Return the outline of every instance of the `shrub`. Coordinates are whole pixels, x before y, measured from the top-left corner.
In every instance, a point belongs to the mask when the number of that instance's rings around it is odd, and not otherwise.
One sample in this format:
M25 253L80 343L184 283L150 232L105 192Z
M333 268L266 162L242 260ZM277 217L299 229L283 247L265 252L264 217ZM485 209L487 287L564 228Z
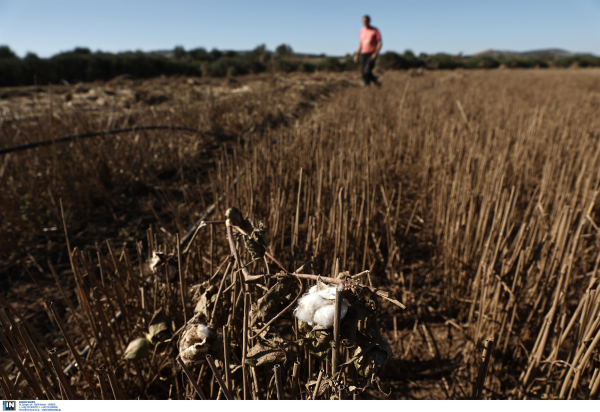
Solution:
M411 68L414 68L425 67L425 61L419 57L415 56L415 54L410 50L405 50L405 51L402 56Z
M600 67L600 57L596 57L591 55L581 55L577 56L577 61L580 67Z
M22 83L23 74L21 70L21 65L18 59L0 59L0 87L4 87L17 85Z
M261 73L266 71L267 69L267 67L262 63L259 61L254 60L250 61L250 71L255 74Z
M319 61L316 65L316 70L320 71L340 72L344 70L344 66L338 59L333 57L330 57Z
M342 66L343 64L345 70L354 70L358 69L359 65L359 64L354 62L354 56L349 54L347 54L344 59L342 63Z
M202 68L202 71L204 75L215 77L223 77L227 75L234 76L246 74L250 72L251 66L249 62L239 57L223 57L211 63L205 63Z
M394 52L386 52L379 57L378 62L378 66L383 69L405 70L411 67L409 61L402 56Z
M258 63L261 70L256 72L253 67L253 72L257 73L261 71L267 70L271 65L272 61L273 53L268 51L264 44L258 46L253 50L245 55L245 58L252 61L254 63Z
M421 67L425 66L425 62L421 59L416 57L411 50L406 50L403 55L393 52L387 52L381 55L378 60L378 66L384 69L405 70L405 69Z
M285 58L277 58L274 63L272 68L276 71L281 72L288 73L296 70L297 66L290 60Z
M308 61L304 61L300 63L299 68L300 71L308 73L312 73L315 72L316 68L316 65L313 63Z
M183 46L176 46L173 51L173 54L174 58L179 60L184 59L187 55L187 54Z
M510 57L502 60L502 64L503 62L507 67L512 68L530 68L535 67L535 63L532 59L528 58L522 58L514 56L515 57Z
M210 61L211 59L211 55L203 48L198 48L191 50L188 52L188 56L190 56L192 60L197 61Z
M553 66L558 67L567 67L571 66L574 62L575 61L574 57L570 56L566 57L561 57L553 60Z
M426 67L430 69L454 69L462 66L461 62L455 57L451 55L443 53L439 53L434 55L427 57L426 61Z
M220 51L216 49L214 49L209 53L210 57L210 60L215 61L222 57L223 55L224 54Z
M490 57L485 56L478 60L478 62L477 66L480 68L495 68L499 67L500 64L498 60Z

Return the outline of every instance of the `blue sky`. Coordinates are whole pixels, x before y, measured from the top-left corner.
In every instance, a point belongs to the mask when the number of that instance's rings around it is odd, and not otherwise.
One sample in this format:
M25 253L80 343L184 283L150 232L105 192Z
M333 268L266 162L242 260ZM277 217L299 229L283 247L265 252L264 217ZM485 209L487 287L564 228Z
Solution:
M343 55L356 49L361 16L366 13L371 15L373 24L382 31L384 50L424 52L429 53L441 52L470 54L489 48L521 51L554 47L579 52L591 52L600 56L600 0L553 1L549 0L423 0L417 1L267 0L186 0L155 1L147 0L0 0L0 44L8 45L21 56L30 51L44 57L79 46L106 51L171 49L178 44L190 49L199 47L246 51L264 43L270 49L287 42L297 52Z

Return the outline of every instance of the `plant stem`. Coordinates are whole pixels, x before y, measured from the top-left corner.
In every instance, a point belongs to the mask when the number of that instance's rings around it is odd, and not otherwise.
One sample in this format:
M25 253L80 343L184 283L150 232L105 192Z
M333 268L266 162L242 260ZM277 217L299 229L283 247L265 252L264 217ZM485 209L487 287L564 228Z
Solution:
M228 400L233 400L233 397L222 378L210 354L208 354L207 356L206 354L206 359L219 385L225 396Z
M336 290L335 302L334 321L334 332L332 352L332 374L336 374L338 371L339 358L340 338L340 326L341 310L343 298L343 291L339 290Z
M203 392L196 381L194 380L192 375L191 373L181 358L178 355L177 359L178 363L179 363L188 379L191 383L193 387L198 395L202 400L207 400L207 399Z
M273 369L275 377L275 381L277 394L277 398L278 400L282 400L284 399L283 390L283 385L281 375L281 368L279 364L276 364Z

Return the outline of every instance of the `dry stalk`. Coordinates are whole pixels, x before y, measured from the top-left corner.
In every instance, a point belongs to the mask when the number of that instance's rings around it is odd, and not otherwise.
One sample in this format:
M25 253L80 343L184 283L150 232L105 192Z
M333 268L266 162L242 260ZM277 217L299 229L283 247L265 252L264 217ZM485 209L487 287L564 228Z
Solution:
M477 379L473 387L473 391L472 398L477 400L481 398L483 388L485 380L487 373L488 366L490 362L495 341L494 338L488 338L484 344L484 348L482 354L481 363L478 372Z
M104 369L105 373L109 381L115 400L123 400L125 399L123 395L114 373L111 369Z
M177 357L177 360L194 389L201 400L207 400L207 399L203 392L194 378L192 374L187 367L180 357ZM201 371L199 375L199 379L201 376Z
M281 368L279 364L276 364L273 369L274 374L275 378L275 382L277 395L277 399L280 400L284 400L283 384L281 374Z
M248 400L248 386L249 382L248 375L248 366L246 360L247 353L248 347L248 328L249 322L250 300L250 295L247 291L244 295L244 306L243 329L242 333L243 338L242 349L242 361L243 383L243 392L244 400Z
M343 297L343 291L336 290L335 302L334 323L332 354L332 374L336 374L338 371L340 346L340 328L341 312Z
M213 374L217 381L221 390L222 390L228 400L233 400L233 396L229 390L227 386L223 380L213 360L211 355L206 355L206 359L213 373Z
M42 399L44 397L43 392L38 383L29 373L27 369L25 364L23 364L17 353L8 340L4 332L0 329L0 341L18 369L19 371L28 383L34 392L38 399Z
M63 395L63 399L72 400L77 399L74 394L71 386L67 379L63 373L60 363L56 354L56 350L54 349L50 351L49 350L48 354L54 368L54 371L58 378L60 382L61 393L65 393L63 394L66 395L66 399Z
M292 391L292 395L291 399L295 401L298 395L299 383L299 373L300 367L301 365L299 361L295 361L297 362L294 362L291 380Z
M311 400L316 400L318 395L319 391L323 376L325 372L323 369L320 369L319 372L315 386L315 388L313 392Z
M66 341L71 354L77 363L84 379L87 382L94 397L97 397L94 381L92 377L88 375L88 371L86 370L84 362L76 348L70 336L66 332L65 328L56 311L52 302L46 302L46 304L50 309L57 323L62 334Z

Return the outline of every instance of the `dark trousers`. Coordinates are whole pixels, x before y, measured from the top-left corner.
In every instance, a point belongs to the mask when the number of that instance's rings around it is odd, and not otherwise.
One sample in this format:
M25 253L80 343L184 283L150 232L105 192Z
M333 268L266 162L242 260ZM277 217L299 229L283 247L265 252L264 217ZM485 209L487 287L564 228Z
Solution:
M372 81L377 84L377 78L372 72L375 64L375 60L371 59L372 53L368 53L362 54L361 52L361 71L363 78L365 84L368 85Z

